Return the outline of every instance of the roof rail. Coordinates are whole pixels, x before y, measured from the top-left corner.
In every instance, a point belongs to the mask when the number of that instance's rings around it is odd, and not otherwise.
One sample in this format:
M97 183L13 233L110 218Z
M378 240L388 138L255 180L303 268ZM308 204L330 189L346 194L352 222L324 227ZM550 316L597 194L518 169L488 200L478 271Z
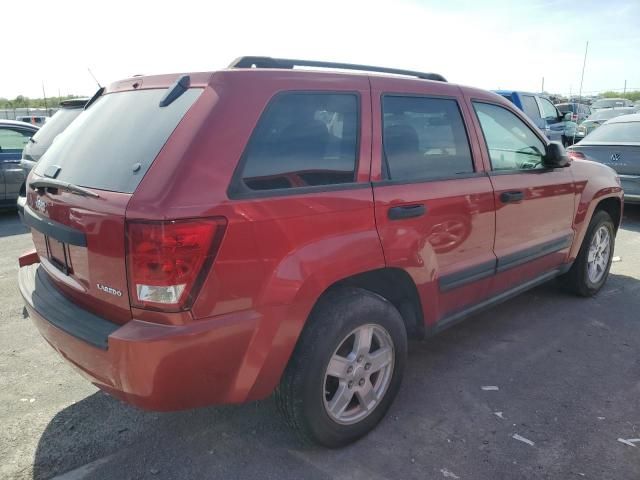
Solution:
M408 70L389 68L365 65L308 60L286 59L256 56L245 56L235 59L229 66L229 68L263 68L286 69L292 69L296 66L328 68L386 73L416 77L422 79L432 80L444 82L448 81L442 75L435 73L427 73Z

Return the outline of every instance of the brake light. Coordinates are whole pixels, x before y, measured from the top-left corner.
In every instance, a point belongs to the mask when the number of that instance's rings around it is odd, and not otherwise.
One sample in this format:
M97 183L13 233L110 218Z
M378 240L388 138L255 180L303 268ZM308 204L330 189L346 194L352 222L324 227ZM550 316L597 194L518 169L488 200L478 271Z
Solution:
M569 158L575 160L585 159L586 158L584 154L581 152L573 150L569 150L567 153Z
M578 118L578 115L574 113L573 113L571 117L571 119L573 122L577 122Z
M151 222L147 221L132 221L127 223L127 267L131 306L167 311L177 311L189 309L196 297L212 264L222 239L226 225L226 220L221 218Z

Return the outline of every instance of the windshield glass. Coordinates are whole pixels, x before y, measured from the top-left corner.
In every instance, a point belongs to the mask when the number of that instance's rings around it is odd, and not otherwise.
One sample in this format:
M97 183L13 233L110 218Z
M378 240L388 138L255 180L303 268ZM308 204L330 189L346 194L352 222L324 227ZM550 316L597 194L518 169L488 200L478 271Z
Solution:
M60 166L60 172L55 179L80 186L118 192L132 193L173 131L189 108L202 92L202 88L194 88L187 91L166 107L159 107L159 102L166 93L166 89L155 89L106 94L101 97L60 134L43 156L36 168L36 173L42 176L50 165Z
M587 138L591 141L621 143L629 142L640 143L640 122L622 122L620 123L611 123L602 125L601 127L593 131Z
M595 102L592 106L592 108L609 108L620 107L624 106L624 100L620 99L605 99L603 100L599 100Z
M54 138L68 126L83 110L80 108L74 109L62 108L55 113L38 132L34 135L33 140L40 145L45 147L53 142Z
M623 110L613 109L601 111L596 112L589 117L589 120L607 120L615 117L624 115L634 113L633 109L625 109Z

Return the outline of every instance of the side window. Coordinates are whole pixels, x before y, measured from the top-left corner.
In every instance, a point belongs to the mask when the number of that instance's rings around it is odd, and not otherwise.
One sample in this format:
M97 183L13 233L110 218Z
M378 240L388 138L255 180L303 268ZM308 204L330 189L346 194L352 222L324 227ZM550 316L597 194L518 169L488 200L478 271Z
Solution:
M33 135L31 132L5 128L0 128L0 152L5 151L22 151L28 142L29 138Z
M536 102L535 97L528 95L522 95L521 98L522 98L523 110L526 115L531 119L535 121L537 119L541 118L540 111Z
M556 109L550 101L544 98L539 97L538 101L539 100L542 112L543 117L547 120L557 120L558 115Z
M543 169L542 161L545 150L545 145L522 120L505 108L491 104L474 102L474 108L482 128L492 166L493 171Z
M246 149L241 177L246 188L257 191L350 183L355 181L357 150L359 108L358 97L354 94L299 93L293 92L278 95L273 99L260 119Z
M389 95L383 97L382 103L383 115L383 145L387 168L386 177L391 180L424 180L451 177L474 172L473 164L468 140L462 117L456 100L420 97L396 96Z

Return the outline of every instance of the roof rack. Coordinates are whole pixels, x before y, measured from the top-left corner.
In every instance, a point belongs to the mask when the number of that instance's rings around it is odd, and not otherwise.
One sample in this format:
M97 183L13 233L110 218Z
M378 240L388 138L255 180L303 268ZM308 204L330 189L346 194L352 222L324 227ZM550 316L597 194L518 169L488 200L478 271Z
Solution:
M365 65L308 60L286 59L256 56L246 56L235 59L229 66L229 68L263 68L286 69L292 69L297 66L327 68L387 73L415 77L423 79L445 82L447 81L442 75L435 73L427 73L408 70L389 68Z

